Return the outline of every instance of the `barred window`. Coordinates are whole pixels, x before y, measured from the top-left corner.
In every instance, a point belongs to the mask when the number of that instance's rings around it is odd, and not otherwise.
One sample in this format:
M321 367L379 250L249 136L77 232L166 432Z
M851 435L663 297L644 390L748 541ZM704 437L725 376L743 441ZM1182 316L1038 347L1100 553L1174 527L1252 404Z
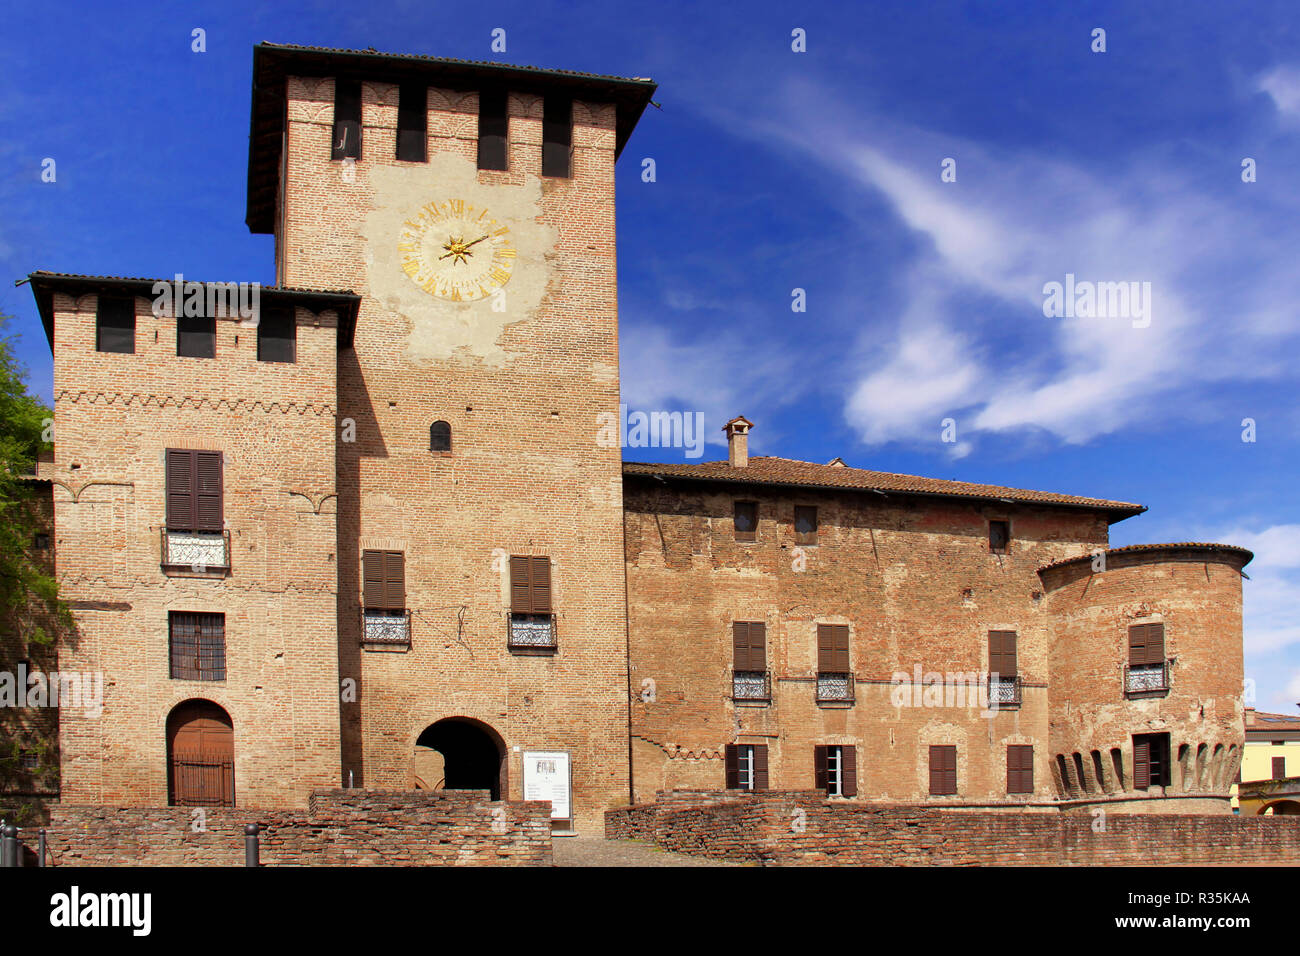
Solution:
M172 679L225 681L226 677L226 649L224 629L224 613L173 612L169 613L170 651L170 675Z

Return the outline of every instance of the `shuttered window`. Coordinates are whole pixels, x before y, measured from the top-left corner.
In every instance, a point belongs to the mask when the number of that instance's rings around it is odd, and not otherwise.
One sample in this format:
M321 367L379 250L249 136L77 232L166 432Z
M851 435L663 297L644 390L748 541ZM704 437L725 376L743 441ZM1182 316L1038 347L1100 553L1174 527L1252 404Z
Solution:
M365 550L363 554L363 601L365 610L392 613L399 613L405 610L404 563L404 553L399 551Z
M1164 627L1163 622L1131 626L1129 630L1129 660L1130 666L1162 665L1165 661Z
M170 675L172 679L225 681L226 677L226 652L224 628L224 613L200 613L171 611L169 615Z
M725 785L727 789L758 790L765 790L769 788L768 749L766 745L741 744L728 744L725 748L724 756L725 772Z
M1282 779L1286 777L1285 758L1283 755L1282 757L1271 757L1271 764L1272 770L1271 775L1271 779Z
M215 358L216 321L215 317L202 315L191 316L177 315L177 335L176 354L180 357Z
M817 508L813 506L796 506L794 510L794 524L796 545L817 545L818 521Z
M168 531L217 532L223 531L223 461L221 452L174 449L167 449L165 458L166 504L166 522Z
M427 158L427 87L421 84L402 84L399 91L398 126L396 140L396 159L411 162L425 162Z
M857 795L856 778L856 748L852 746L830 745L815 745L814 750L814 776L816 789L823 790L830 796L852 797Z
M818 673L846 673L850 672L849 651L849 625L817 624L818 642Z
M1007 790L1008 794L1027 793L1032 793L1034 789L1033 760L1033 745L1008 745L1007 752Z
M1133 736L1134 761L1134 789L1145 790L1153 786L1169 786L1171 773L1169 756L1170 746L1170 737L1168 733L1161 734L1145 734Z
M733 670L758 672L766 670L766 639L764 622L733 622Z
M736 501L734 505L734 515L735 541L750 542L756 541L756 535L758 520L758 507L756 502Z
M480 93L477 162L478 169L495 170L506 170L508 166L507 144L508 136L507 95L505 91L484 90Z
M135 353L135 329L136 325L135 302L133 297L112 296L100 295L97 302L96 329L96 350L102 352L125 353Z
M953 745L930 745L929 753L930 795L953 795L957 793L957 747Z
M988 674L997 675L1002 680L1011 680L1017 676L1017 635L1015 631L989 631L988 635L989 649L989 659Z
M989 525L989 548L991 553L1006 553L1009 548L1010 533L1008 520L990 520Z
M510 560L511 594L511 611L515 614L552 614L550 559L544 556L512 556Z
M572 175L572 101L565 97L547 95L544 100L542 176L567 178Z
M338 78L335 82L335 97L331 152L331 159L338 160L348 158L361 159L361 81Z
M259 312L257 335L257 361L266 362L296 363L296 323L294 306L277 305L261 308Z

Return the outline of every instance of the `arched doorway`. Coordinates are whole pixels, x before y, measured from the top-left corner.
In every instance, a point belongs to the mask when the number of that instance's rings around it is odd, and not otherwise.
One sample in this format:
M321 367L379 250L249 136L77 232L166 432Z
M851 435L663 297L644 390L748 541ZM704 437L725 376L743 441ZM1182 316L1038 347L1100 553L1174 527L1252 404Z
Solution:
M1260 809L1259 815L1300 815L1300 801L1285 799L1269 803Z
M168 794L170 806L231 807L235 806L233 724L227 712L217 704L206 700L190 700L178 704L170 713L167 720Z
M494 801L508 793L506 749L503 739L489 725L470 718L454 717L438 721L424 730L416 741L416 754L413 765L417 788L421 784L430 789L464 789L489 790ZM441 757L441 783L435 783L433 779L437 773L438 761L430 758L427 751L436 751Z

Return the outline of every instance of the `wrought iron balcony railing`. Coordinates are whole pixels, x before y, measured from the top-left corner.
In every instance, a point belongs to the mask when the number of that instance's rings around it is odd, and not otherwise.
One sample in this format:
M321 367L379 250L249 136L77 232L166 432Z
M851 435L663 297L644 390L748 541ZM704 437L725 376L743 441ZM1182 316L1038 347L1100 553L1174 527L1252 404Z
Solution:
M733 671L733 700L740 701L771 701L771 684L769 672L765 671Z
M164 528L161 532L161 564L166 569L202 573L210 571L226 571L230 569L230 530L218 532L197 532L173 530Z
M366 610L363 615L362 643L395 646L409 646L411 638L410 633L410 614L407 610L399 612Z
M546 614L512 614L509 620L508 647L513 650L543 653L556 651L557 647L554 615Z
M1021 680L1020 676L988 675L988 703L1000 707L1018 707L1021 703Z
M854 678L852 673L819 672L817 676L817 702L838 703L853 702L855 698Z
M1167 659L1157 664L1143 665L1126 665L1124 671L1124 692L1127 697L1136 698L1161 695L1167 693L1170 687L1169 674L1169 662Z

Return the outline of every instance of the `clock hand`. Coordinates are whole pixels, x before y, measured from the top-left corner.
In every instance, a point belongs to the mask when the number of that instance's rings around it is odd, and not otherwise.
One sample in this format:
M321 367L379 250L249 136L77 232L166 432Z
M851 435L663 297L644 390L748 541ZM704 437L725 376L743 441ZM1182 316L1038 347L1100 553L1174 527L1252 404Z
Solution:
M469 243L463 245L461 249L467 249L472 246L490 237L486 233L485 235Z

